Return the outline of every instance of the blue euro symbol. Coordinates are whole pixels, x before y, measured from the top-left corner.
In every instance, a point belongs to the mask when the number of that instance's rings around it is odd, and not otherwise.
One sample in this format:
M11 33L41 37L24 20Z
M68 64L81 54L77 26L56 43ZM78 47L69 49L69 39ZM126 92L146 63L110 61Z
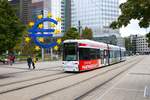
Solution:
M35 24L28 32L32 33L28 35L33 39L33 40L35 44L43 48L50 48L55 46L58 44L55 42L47 44L43 44L37 40L37 37L53 37L53 34L50 34L50 33L55 31L55 29L38 29L38 25L46 21L48 21L54 23L56 25L59 23L55 20L51 18L44 18L37 20L37 22ZM43 32L50 32L47 34L43 34ZM41 32L41 34L36 34L37 32Z

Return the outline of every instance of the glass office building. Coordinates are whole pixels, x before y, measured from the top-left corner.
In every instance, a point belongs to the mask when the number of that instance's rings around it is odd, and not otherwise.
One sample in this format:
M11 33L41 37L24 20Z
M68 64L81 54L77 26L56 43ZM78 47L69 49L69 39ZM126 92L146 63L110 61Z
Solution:
M49 11L52 15L52 18L55 19L58 17L60 18L62 17L62 13L61 13L63 9L60 7L62 7L62 3L64 2L60 2L63 0L32 0L32 19L33 19L35 20L37 15L41 14L41 13L45 16L43 17L47 17ZM62 32L64 31L63 24L60 24L63 22L59 22L57 26L56 25L56 29L58 29L62 31ZM50 24L46 22L44 22L44 28L50 28ZM58 34L56 35L53 36L60 37L64 34Z
M17 15L21 20L24 24L28 24L28 23L31 19L31 0L9 0L9 3L16 9L16 13Z
M71 26L71 0L62 0L61 3L61 13L62 23L62 27L63 33L67 31Z
M119 0L71 0L71 25L78 28L79 26L79 21L82 29L86 27L92 28L93 32L94 38L107 36L114 35L118 37L120 37L120 35L119 30L113 30L110 28L109 27L110 23L118 18L119 14Z

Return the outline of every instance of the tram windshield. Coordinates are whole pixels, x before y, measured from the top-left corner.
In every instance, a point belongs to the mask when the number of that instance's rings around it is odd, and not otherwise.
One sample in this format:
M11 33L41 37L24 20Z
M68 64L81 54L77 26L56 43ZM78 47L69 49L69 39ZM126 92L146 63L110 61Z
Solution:
M64 43L63 52L63 60L66 61L77 61L77 57L78 59L77 54L77 43Z

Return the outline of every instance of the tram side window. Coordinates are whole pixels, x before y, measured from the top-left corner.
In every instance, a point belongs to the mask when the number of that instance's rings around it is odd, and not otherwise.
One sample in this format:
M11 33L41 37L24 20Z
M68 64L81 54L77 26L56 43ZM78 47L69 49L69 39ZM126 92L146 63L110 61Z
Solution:
M99 59L100 58L100 54L99 49L94 49L90 48L91 59Z
M100 59L101 57L101 50L97 49L97 58Z
M110 52L110 58L114 57L113 56L112 50L108 51Z
M113 58L114 56L114 51L112 50L110 50L110 58Z
M116 50L116 57L120 57L120 51L118 50Z
M126 51L121 51L121 56L124 57L126 53L124 52Z
M100 58L103 59L104 57L104 50L100 50Z
M100 50L99 49L85 48L79 48L79 59L82 60L92 60L100 58Z

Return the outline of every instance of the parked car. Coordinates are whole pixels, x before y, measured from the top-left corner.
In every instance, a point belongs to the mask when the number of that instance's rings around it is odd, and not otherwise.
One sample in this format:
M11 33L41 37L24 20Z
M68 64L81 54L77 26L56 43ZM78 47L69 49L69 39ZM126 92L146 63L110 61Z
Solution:
M0 62L2 62L4 64L8 64L9 60L5 57L3 56L0 57Z

